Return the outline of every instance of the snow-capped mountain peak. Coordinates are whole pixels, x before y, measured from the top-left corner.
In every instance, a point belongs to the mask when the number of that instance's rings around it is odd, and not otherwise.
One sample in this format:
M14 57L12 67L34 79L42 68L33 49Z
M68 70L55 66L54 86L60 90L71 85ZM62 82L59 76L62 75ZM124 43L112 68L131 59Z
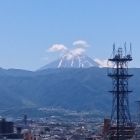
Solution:
M66 54L62 56L58 59L50 63L39 69L40 70L41 70L49 68L84 68L95 67L99 67L99 64L92 59L87 56L82 54L83 55L79 54L75 54L71 52L71 53Z

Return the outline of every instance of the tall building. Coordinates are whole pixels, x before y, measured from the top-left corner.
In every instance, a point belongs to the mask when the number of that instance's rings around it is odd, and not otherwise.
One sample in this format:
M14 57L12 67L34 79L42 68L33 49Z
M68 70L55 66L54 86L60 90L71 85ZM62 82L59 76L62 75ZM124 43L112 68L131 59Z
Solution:
M12 134L14 131L14 124L15 123L11 122L6 121L3 117L0 122L0 134Z

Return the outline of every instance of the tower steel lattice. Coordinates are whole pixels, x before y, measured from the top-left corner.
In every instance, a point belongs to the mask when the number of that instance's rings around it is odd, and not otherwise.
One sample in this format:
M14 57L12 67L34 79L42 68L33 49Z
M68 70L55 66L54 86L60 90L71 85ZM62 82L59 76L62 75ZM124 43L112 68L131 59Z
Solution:
M115 43L113 46L113 52L112 57L107 61L111 61L113 66L112 67L110 72L109 70L108 76L112 78L112 90L108 92L111 92L113 97L112 104L111 122L112 124L116 124L116 139L119 140L125 140L125 128L126 126L131 124L131 120L129 108L129 100L128 96L132 91L131 92L128 88L128 79L134 75L129 74L128 71L128 62L133 60L132 59L131 48L131 43L130 46L130 50L127 54L126 45L125 43L124 50L121 48L115 49Z

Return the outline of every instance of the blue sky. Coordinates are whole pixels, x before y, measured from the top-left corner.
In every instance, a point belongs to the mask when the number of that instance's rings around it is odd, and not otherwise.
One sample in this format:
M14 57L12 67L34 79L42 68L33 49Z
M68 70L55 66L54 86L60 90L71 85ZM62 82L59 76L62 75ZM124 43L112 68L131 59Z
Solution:
M128 48L130 42L132 43L133 55L133 62L129 65L132 67L140 67L140 23L140 0L119 0L115 1L111 0L0 0L0 67L8 69L9 68L13 68L31 70L35 70L54 60L58 58L62 52L59 49L54 51L50 51L51 47L58 46L61 50L64 47L69 50L74 49L78 47L84 49L84 53L93 59L97 58L103 60L108 59L112 52L112 46L115 41L117 47L123 47L123 45L126 41ZM83 41L81 44L73 45L78 41ZM82 43L87 43L86 45Z

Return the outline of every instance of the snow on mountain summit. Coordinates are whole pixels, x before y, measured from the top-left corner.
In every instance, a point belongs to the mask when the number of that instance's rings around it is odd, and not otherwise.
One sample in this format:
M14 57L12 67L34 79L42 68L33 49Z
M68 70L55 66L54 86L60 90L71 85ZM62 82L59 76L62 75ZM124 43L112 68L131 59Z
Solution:
M81 56L81 54L77 55L76 53L76 55L72 53L70 53L63 55L63 56L56 60L50 63L39 69L40 70L46 69L49 68L84 68L95 67L99 67L99 64L92 59L87 56L82 54Z

